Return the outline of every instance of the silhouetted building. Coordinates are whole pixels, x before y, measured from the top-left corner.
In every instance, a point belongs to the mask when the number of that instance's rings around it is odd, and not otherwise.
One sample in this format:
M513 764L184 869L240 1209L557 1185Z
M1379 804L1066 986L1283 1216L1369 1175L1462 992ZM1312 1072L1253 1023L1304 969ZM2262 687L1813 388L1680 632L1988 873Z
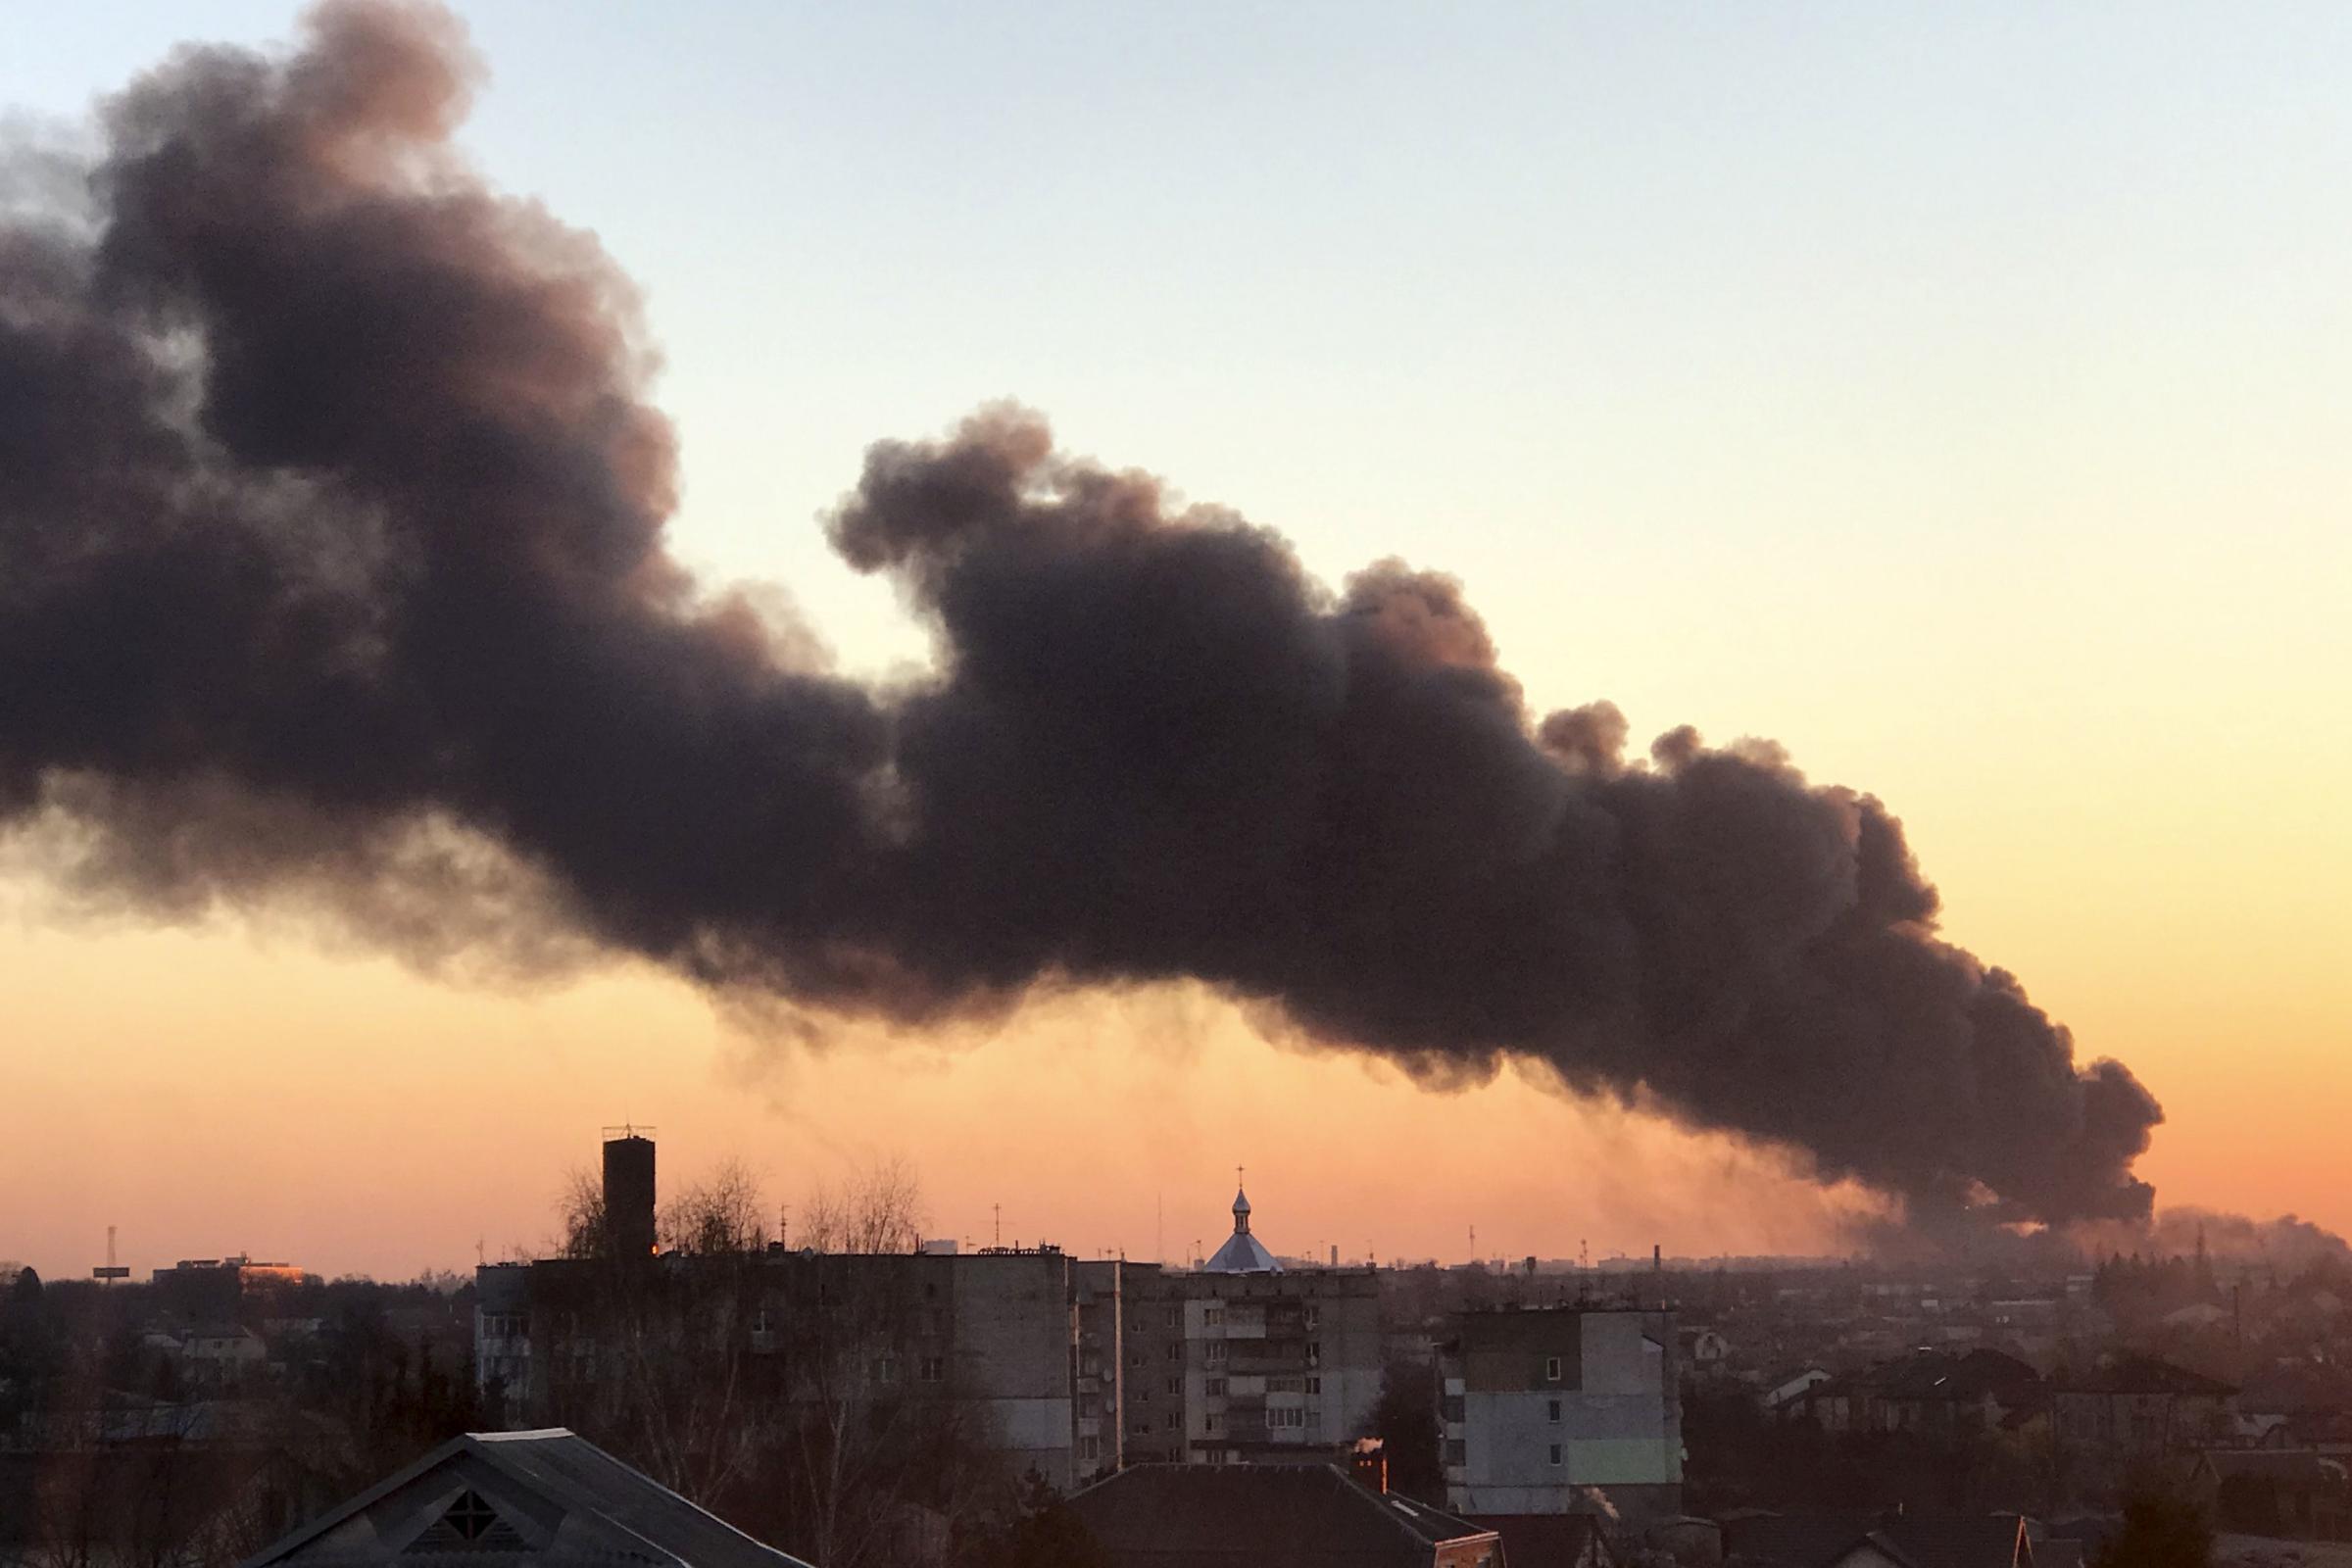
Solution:
M624 1268L606 1258L554 1259L477 1269L476 1372L484 1401L510 1425L598 1427L599 1416L657 1394L677 1395L699 1377L720 1378L734 1392L741 1422L926 1410L1003 1457L1014 1476L1032 1468L1065 1491L1106 1463L1100 1422L1112 1419L1098 1402L1093 1449L1082 1443L1077 1390L1079 1299L1075 1263L1056 1249L992 1250L969 1253L821 1253L771 1247L763 1252L710 1256L662 1254ZM1089 1311L1116 1318L1121 1264L1091 1273Z
M309 1277L303 1269L285 1262L257 1261L241 1253L221 1258L183 1259L167 1268L156 1268L151 1275L159 1306L169 1313L191 1320L220 1321L235 1318L246 1297L301 1283Z
M656 1214L657 1205L656 1153L654 1141L624 1129L620 1137L608 1137L603 1146L603 1183L604 1218L612 1251L616 1257L644 1257L653 1254L657 1241Z

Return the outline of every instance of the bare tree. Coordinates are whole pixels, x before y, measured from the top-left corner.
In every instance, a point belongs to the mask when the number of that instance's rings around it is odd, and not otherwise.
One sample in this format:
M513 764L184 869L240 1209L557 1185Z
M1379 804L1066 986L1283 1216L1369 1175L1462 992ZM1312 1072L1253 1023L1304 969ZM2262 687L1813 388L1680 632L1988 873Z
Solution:
M804 1205L801 1222L791 1240L799 1246L822 1252L862 1253L909 1253L920 1250L924 1217L919 1180L908 1162L895 1155L855 1171L845 1186L837 1190L820 1183L812 1189Z
M766 1243L765 1202L757 1177L740 1160L729 1159L719 1164L707 1178L689 1185L662 1210L659 1233L663 1250L702 1257L761 1251Z
M604 1255L610 1249L604 1191L599 1179L583 1167L573 1166L566 1173L564 1189L557 1201L557 1215L563 1233L557 1245L557 1255L579 1260Z

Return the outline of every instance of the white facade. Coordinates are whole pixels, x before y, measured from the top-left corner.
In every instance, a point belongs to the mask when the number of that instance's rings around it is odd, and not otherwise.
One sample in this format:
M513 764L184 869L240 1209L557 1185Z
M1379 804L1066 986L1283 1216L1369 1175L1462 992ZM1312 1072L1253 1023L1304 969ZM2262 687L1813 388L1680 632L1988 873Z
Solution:
M1458 1337L1440 1362L1448 1507L1465 1514L1569 1513L1598 1508L1597 1493L1622 1511L1679 1511L1682 1459L1679 1378L1672 1317L1664 1312L1565 1308L1465 1314Z

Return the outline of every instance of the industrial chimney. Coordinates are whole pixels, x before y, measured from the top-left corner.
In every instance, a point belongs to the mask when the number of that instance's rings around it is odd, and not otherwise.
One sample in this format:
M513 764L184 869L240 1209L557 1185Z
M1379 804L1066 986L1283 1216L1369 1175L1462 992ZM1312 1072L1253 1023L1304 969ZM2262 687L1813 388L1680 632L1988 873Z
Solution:
M642 1134L655 1130L624 1126L604 1128L603 1184L606 1234L612 1255L622 1258L642 1258L654 1252L656 1238L656 1161L654 1141Z

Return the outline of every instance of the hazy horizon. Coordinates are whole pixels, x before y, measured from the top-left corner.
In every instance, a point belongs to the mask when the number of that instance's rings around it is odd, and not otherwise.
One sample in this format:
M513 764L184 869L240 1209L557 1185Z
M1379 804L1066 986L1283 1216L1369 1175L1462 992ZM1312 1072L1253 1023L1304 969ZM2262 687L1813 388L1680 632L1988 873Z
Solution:
M1462 24L1401 11L1303 10L1282 19L1040 6L999 18L713 6L650 46L630 18L461 5L489 74L458 141L489 182L592 232L640 287L684 476L670 546L706 581L778 584L850 673L919 669L926 636L887 584L847 571L813 520L855 485L869 441L929 437L1007 395L1044 412L1064 450L1144 470L1285 535L1325 583L1391 554L1459 577L1537 712L1608 698L1629 715L1636 752L1673 725L1782 742L1807 776L1883 799L1942 896L1942 934L2016 974L2088 1057L2121 1056L2166 1107L2139 1172L2171 1202L2352 1225L2336 1131L2346 1087L2352 757L2351 543L2342 527L2352 210L2339 185L2352 113L2330 81L2352 16L2320 8L1972 14L1496 11ZM738 1156L781 1205L868 1159L905 1156L923 1178L932 1235L1055 1242L1077 1255L1215 1247L1238 1162L1277 1251L1478 1255L1824 1251L1861 1195L1814 1189L1774 1153L1554 1093L1519 1075L1438 1094L1372 1060L1279 1039L1193 984L1046 999L995 1025L797 1042L638 959L525 984L408 969L275 904L180 924L73 906L18 856L0 881L1 1100L18 1110L0 1165L0 1256L83 1276L115 1224L133 1269L234 1251L391 1279L537 1249L605 1123L657 1126L665 1187ZM47 138L185 40L288 41L290 6L81 7L0 62L0 99Z

